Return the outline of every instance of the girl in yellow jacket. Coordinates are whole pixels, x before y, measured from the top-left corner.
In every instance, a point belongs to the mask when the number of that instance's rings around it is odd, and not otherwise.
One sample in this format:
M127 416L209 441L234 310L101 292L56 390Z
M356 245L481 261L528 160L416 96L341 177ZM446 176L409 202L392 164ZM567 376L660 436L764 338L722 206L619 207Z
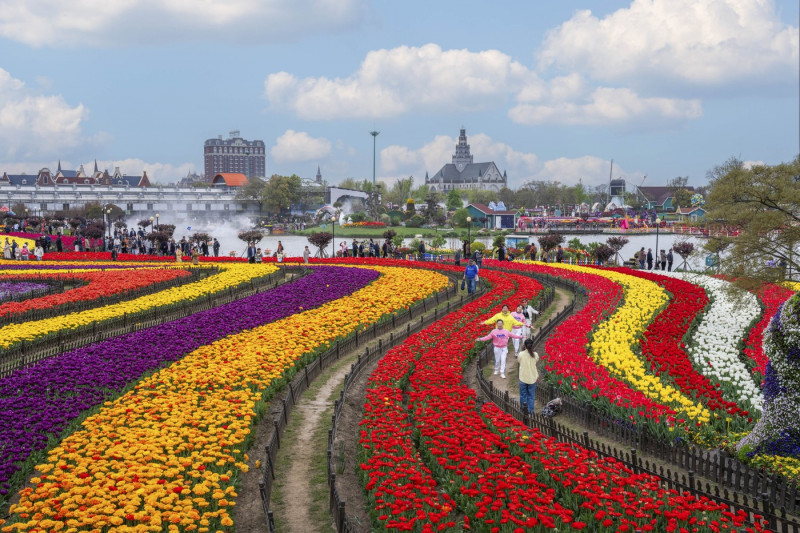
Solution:
M491 318L484 322L485 325L494 325L498 320L502 320L505 327L510 329L516 326L523 326L524 324L513 317L510 312L508 305L504 305L501 312L496 314Z

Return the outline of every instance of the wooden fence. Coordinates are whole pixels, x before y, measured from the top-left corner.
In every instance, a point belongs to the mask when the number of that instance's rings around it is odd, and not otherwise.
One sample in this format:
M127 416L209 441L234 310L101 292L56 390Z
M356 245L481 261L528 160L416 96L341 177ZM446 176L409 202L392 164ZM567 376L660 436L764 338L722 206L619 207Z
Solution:
M754 469L721 451L702 449L685 442L666 442L652 435L648 431L600 411L587 402L581 402L542 380L537 384L537 392L550 400L556 397L562 397L562 414L580 422L583 427L631 447L628 453L590 440L587 432L579 434L557 423L553 419L528 414L518 400L495 390L491 382L485 379L481 369L490 361L491 347L479 357L476 371L481 391L500 408L531 427L537 427L545 433L566 442L572 442L593 450L602 455L615 457L636 471L647 472L660 477L666 486L680 491L689 490L727 505L766 516L773 530L782 533L800 533L800 523L794 518L800 511L800 494L797 486L782 476L773 475ZM541 328L532 339L541 352L547 338L554 328L585 302L582 292L576 291L573 309L565 309ZM661 461L687 472L689 476L648 463L637 456L638 452L644 452ZM525 275L531 275L543 282L542 274L517 271L509 271ZM698 475L708 480L705 484L697 480ZM572 291L579 288L574 284Z
M16 276L5 279L2 282L21 283L19 282L47 284L47 288L34 289L30 291L21 294L11 293L4 297L0 297L0 304L11 302L21 302L30 299L43 297L64 292L68 288L72 288L72 283L65 283L63 279L45 278L40 276L32 275L28 276L24 275Z
M267 524L271 533L275 531L273 514L269 507L269 502L275 477L275 463L281 443L280 439L288 423L289 416L302 394L323 371L347 353L358 350L363 343L378 339L378 347L365 347L364 351L351 366L350 372L345 376L343 390L335 403L328 438L327 458L330 507L330 511L338 531L355 533L360 529L346 514L346 505L336 490L333 445L336 435L336 425L342 410L345 394L364 369L380 358L391 348L401 343L408 337L475 298L485 290L481 284L474 295L468 295L463 291L459 291L460 277L448 274L451 279L448 288L414 304L408 309L388 316L368 327L340 340L297 373L288 385L285 398L281 400L280 413L270 422L274 429L264 450L264 460L262 478L259 483L259 490ZM389 338L385 343L381 337L388 334ZM447 305L441 309L437 307L445 301ZM399 333L394 330L404 327Z

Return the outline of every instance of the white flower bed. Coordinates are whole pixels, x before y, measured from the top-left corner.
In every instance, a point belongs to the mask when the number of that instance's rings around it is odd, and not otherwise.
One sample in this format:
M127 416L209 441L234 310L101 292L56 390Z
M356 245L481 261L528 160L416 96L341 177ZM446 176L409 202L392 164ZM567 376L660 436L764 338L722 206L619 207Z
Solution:
M756 296L746 291L735 288L729 282L701 274L685 273L660 273L658 274L674 276L703 287L711 301L691 339L687 351L700 371L712 381L720 383L721 389L726 398L744 407L743 402L748 402L755 410L762 411L762 394L759 387L754 381L750 372L740 358L739 341L747 337L751 323L760 316L761 311Z

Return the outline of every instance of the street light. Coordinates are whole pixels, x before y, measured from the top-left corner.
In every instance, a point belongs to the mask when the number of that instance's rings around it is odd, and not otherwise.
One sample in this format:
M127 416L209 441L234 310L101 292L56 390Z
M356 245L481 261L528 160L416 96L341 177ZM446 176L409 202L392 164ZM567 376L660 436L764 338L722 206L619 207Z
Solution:
M159 226L159 216L161 216L157 213L155 216L156 220L156 227Z
M659 234L661 219L657 217L655 221L656 223L657 236L656 243L655 255L656 263L656 270L658 270L658 265L660 264L659 259L659 250L658 246Z
M335 258L336 257L335 238L335 225L336 221L335 216L331 218L332 224L332 251L331 258Z
M466 219L466 220L468 224L468 242L466 250L466 253L469 257L471 250L471 225L472 219L469 215Z
M108 238L110 241L111 237L111 227L110 229L111 223L111 213L112 211L110 207L106 209L105 213L107 216L107 222Z
M150 216L152 217L149 217L150 224L151 228L151 234L154 230L154 225L153 227L154 217Z
M376 180L376 138L380 132L378 131L371 131L369 132L373 137L373 184L372 191L373 197L372 201L374 210L374 214L377 221L377 208L374 203L377 201Z

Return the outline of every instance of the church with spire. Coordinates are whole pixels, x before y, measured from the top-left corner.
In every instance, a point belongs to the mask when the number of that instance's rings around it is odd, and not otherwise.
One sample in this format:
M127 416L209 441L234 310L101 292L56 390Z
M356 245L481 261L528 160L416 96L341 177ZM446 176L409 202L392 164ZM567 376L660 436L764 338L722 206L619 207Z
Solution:
M474 163L464 128L461 128L459 137L451 163L446 164L435 174L431 178L426 171L425 183L433 191L448 193L451 190L485 190L497 192L506 187L508 182L506 172L501 173L494 162L488 162Z

